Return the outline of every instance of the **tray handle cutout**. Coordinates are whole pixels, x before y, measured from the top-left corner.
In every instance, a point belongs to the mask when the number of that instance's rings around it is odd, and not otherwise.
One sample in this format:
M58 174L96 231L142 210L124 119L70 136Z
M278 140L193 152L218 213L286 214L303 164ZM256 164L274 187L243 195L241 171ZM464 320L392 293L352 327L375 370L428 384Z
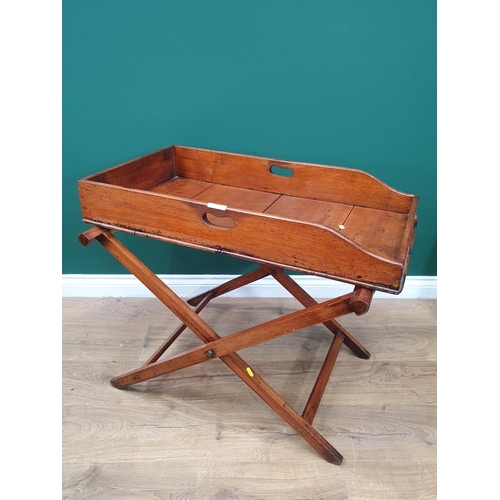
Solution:
M269 171L274 175L286 178L289 178L293 176L294 172L291 168L286 167L282 167L275 165L271 165Z
M208 212L203 215L203 222L211 227L219 229L230 229L234 227L234 221L231 217L226 215L220 216Z

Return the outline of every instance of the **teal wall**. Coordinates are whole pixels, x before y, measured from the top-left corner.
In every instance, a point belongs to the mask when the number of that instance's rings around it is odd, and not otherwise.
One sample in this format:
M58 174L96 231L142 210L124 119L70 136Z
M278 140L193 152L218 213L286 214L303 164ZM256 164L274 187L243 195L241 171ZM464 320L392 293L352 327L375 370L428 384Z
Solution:
M77 179L173 144L291 160L342 166L366 170L398 190L419 195L419 224L408 275L436 276L436 0L334 0L200 1L63 0L63 202L62 273L127 273L99 244L84 248L77 242L77 234L89 227L82 223L77 190ZM119 237L157 273L239 273L255 266L247 262L151 240L126 235Z

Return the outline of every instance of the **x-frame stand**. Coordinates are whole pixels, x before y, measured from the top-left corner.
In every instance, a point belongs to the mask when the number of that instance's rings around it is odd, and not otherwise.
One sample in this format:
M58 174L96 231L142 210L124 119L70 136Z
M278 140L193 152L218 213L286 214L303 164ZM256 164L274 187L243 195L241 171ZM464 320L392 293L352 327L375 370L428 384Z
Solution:
M79 242L85 246L97 240L130 272L137 278L174 314L181 320L182 324L141 367L111 379L111 384L119 389L212 359L219 358L329 463L341 465L343 457L312 425L342 344L344 344L358 357L368 360L370 353L334 319L352 313L362 315L368 311L374 290L355 286L353 292L324 302L318 303L279 267L273 264L262 264L259 268L193 298L186 302L179 297L153 272L149 269L108 230L96 226L79 235ZM298 413L275 391L238 355L236 351L270 340L319 323L323 324L335 335L302 414ZM221 338L198 314L212 299L270 275L306 308L226 336ZM205 344L164 360L159 359L187 326Z

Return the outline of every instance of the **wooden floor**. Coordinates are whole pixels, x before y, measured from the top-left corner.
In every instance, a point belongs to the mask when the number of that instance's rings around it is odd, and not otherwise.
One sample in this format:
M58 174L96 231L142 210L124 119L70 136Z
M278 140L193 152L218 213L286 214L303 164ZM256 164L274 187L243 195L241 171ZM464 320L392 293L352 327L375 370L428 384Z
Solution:
M313 425L345 457L341 467L326 462L218 359L118 391L108 383L112 377L140 366L180 323L157 299L63 298L62 451L63 499L266 499L299 500L310 499L341 500L352 499L436 499L436 300L378 299L376 294L369 312L362 317L346 316L339 321L372 353L369 360L359 359L343 346ZM331 333L320 325L238 352L296 410L301 412L331 341ZM218 298L200 314L221 336L301 308L293 299L238 299ZM187 329L164 356L200 345L200 341Z

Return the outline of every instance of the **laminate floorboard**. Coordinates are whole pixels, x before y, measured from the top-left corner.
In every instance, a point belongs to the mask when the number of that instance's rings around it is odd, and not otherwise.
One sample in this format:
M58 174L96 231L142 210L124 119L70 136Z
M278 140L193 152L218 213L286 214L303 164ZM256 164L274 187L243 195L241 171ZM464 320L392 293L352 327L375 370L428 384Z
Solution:
M110 378L142 365L179 324L178 319L155 298L63 298L62 395L62 499L94 499L183 499L346 500L350 499L411 500L435 499L437 494L436 419L437 392L436 373L436 300L376 299L376 294L369 312L363 316L350 315L338 320L372 353L369 360L359 359L343 346L314 421L315 428L345 457L342 465L336 466L325 461L217 358L119 391L110 385ZM238 352L299 414L305 404L333 336L323 325L317 325ZM210 303L200 315L222 336L301 308L294 299L242 299L220 298ZM199 340L187 329L165 354L165 358L201 344Z

